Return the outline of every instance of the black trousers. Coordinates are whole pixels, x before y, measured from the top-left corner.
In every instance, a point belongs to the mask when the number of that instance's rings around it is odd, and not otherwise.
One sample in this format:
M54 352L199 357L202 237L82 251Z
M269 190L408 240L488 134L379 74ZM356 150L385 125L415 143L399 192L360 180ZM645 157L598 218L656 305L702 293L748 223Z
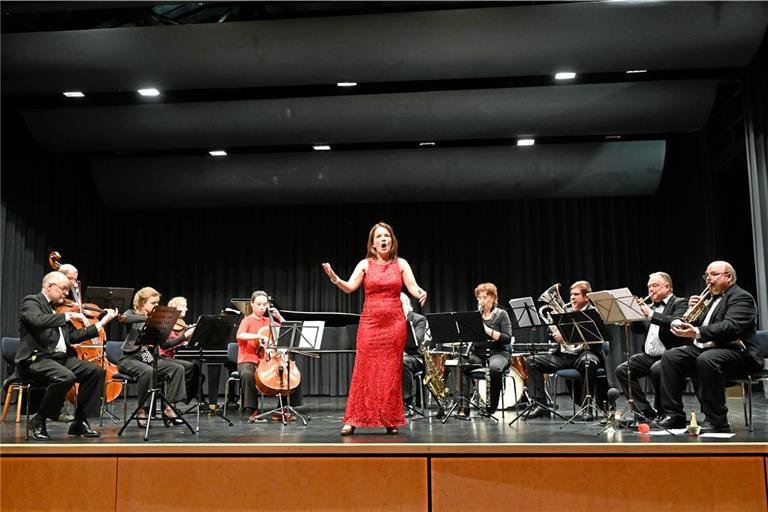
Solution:
M77 382L79 386L75 419L83 420L90 416L98 415L100 402L104 388L105 372L102 368L92 363L63 354L52 357L44 356L38 356L35 361L28 364L23 362L18 365L19 375L25 380L30 380L47 386L37 414L42 418L57 419L68 390Z
M202 375L198 364L194 361L183 359L165 358L163 359L168 359L182 366L184 370L185 387L186 401L189 402L193 397L197 397L198 393L199 381Z
M421 355L414 355L405 353L403 357L402 384L403 400L405 405L411 405L413 401L414 391L414 384L418 386L421 385L414 376L416 373L425 371L425 364Z
M653 417L653 411L661 411L661 394L660 390L661 370L661 356L651 356L645 353L639 353L630 357L628 366L627 361L620 364L616 369L616 377L625 395L629 400L631 389L631 396L635 403L636 409L649 417ZM650 377L652 381L654 390L654 404L652 409L648 401L644 390L639 381L643 377ZM629 375L631 372L631 382L628 382Z
M506 352L496 352L487 357L474 353L472 353L462 361L463 366L462 375L462 396L468 399L471 395L473 382L469 375L472 371L485 366L487 362L490 372L490 401L486 405L486 410L492 413L497 410L503 383L503 372L507 370L510 366L510 355Z
M728 424L725 390L726 380L741 376L747 371L756 370L747 352L733 349L723 349L719 348L701 349L692 344L665 351L661 361L661 384L662 404L665 414L674 417L685 418L682 399L686 377L692 377L702 412L713 425L720 426Z
M582 377L582 389L581 400L583 401L588 391L595 397L594 391L597 378L597 370L600 364L600 357L589 351L585 350L575 355L560 352L531 356L526 359L526 366L528 370L528 391L533 394L535 400L543 404L546 402L543 374L550 374L562 369L577 369ZM589 381L589 389L583 383ZM597 403L600 404L600 396L597 396Z

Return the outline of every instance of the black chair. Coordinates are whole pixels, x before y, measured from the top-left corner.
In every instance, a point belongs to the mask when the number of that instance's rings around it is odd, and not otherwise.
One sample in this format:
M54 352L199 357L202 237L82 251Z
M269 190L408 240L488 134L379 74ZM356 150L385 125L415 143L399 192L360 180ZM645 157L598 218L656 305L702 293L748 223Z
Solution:
M136 383L136 379L129 375L123 374L118 371L118 372L112 375L112 377L105 381L105 391L107 385L112 382L123 384L122 392L124 404L124 418L127 418L128 414L127 407L127 391L129 383ZM107 341L105 345L105 354L109 362L117 366L118 363L122 356L122 341ZM103 408L100 417L100 425L103 425Z
M47 386L31 381L24 381L15 371L3 382L3 387L8 387L3 408L2 421L5 421L10 404L12 400L14 391L18 391L17 402L16 424L20 422L21 414L21 406L23 399L25 390L27 394L26 405L26 425L29 425L31 394L33 390L45 391ZM9 365L14 365L15 356L20 346L20 338L3 337L0 343L2 344L2 357L4 362ZM25 439L29 440L29 428L25 428Z
M553 399L553 408L557 411L557 391L558 379L570 380L574 383L581 380L581 373L576 369L571 368L558 370L552 375L552 382L551 395ZM607 379L607 374L604 367L598 368L596 373L597 379ZM576 414L576 399L574 393L575 386L571 385L571 397L573 401L573 413ZM604 356L607 356L609 348L609 342L603 342L602 347ZM596 386L597 382L592 384Z
M753 398L752 391L753 384L757 382L763 382L765 386L768 381L768 369L764 364L764 368L757 372L751 374L747 374L741 377L727 381L726 386L741 386L743 407L745 418L745 424L749 427L749 431L753 432L752 409ZM757 337L762 349L767 365L768 363L768 334L768 330L757 331Z
M230 382L234 382L238 387L240 384L241 376L238 370L233 370L230 374L225 384L224 405L226 408L228 403ZM234 342L228 344L227 349L227 357L229 362L234 364L236 368L238 358L239 350L238 344ZM240 399L239 404L239 410L242 410L242 402Z

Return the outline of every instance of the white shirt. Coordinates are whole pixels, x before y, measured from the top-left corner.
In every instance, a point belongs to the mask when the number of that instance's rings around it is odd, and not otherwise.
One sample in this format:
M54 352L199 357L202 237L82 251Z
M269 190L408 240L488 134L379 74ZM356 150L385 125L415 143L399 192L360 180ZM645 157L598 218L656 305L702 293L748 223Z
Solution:
M703 322L702 321L702 326L706 326L708 325L715 310L721 301L722 299L722 295L717 298L711 306ZM713 345L706 342L700 342L700 333L698 329L696 329L697 335L693 342L695 346L702 349L709 348Z
M659 325L651 323L646 338L644 348L645 353L651 356L658 357L664 353L665 348L659 337ZM663 312L669 298L669 296L662 300L660 304L651 310L655 312Z
M66 353L66 345L64 336L61 327L59 327L59 335L60 333L59 339L55 348L55 352L59 352ZM43 292L44 296L50 305L51 299ZM68 322L68 317L69 315L65 313L65 318Z

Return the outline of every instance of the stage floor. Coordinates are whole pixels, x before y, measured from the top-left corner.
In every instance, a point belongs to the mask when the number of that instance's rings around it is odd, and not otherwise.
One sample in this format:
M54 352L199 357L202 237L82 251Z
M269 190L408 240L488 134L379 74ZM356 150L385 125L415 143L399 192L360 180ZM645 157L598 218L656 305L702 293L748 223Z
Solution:
M67 424L48 421L48 428L53 440L46 442L24 440L24 420L14 424L14 408L10 410L5 422L0 425L0 447L4 454L42 452L57 451L94 453L100 445L108 445L111 453L122 452L121 445L132 451L142 451L137 445L152 444L155 452L159 444L174 453L205 451L217 446L219 451L227 452L227 446L236 445L235 449L242 453L247 444L249 452L290 450L294 447L312 445L320 452L343 446L381 444L400 451L415 453L431 447L430 452L440 452L439 446L471 452L504 452L533 449L538 445L549 445L551 451L570 452L576 445L582 453L587 446L623 452L650 445L673 445L686 446L768 443L768 402L761 393L755 393L753 408L753 432L746 427L740 400L729 399L729 416L735 436L728 438L691 437L687 435L654 435L655 427L650 435L622 429L603 432L599 422L578 422L564 426L562 420L545 418L508 423L517 416L514 408L507 409L504 420L496 421L474 415L470 421L450 418L444 423L437 419L419 420L409 419L398 435L386 435L383 428L371 429L358 428L354 435L346 437L339 436L346 398L306 397L300 411L311 418L306 427L299 422L284 425L280 422L248 423L237 409L226 412L233 423L231 427L219 417L200 414L199 432L193 434L184 426L164 427L161 421L153 421L149 441L143 441L144 430L131 423L121 437L116 435L123 422L117 424L105 418L104 427L99 427L92 419L91 424L103 434L98 438L80 438L67 436ZM559 412L567 417L573 412L572 403L566 395L558 398ZM696 397L686 395L686 410L699 410ZM194 414L185 416L194 428L198 425ZM274 404L276 400L267 398L267 406ZM129 400L129 412L136 403ZM116 406L117 412L122 415L122 406ZM620 398L619 407L624 405Z

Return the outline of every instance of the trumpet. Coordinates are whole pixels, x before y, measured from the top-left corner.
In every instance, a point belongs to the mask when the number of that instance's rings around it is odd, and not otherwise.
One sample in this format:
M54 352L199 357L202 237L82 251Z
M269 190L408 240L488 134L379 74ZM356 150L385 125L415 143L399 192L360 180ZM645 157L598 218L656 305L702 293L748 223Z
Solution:
M699 301L695 304L689 307L688 309L680 319L673 320L670 325L673 328L679 328L684 323L691 323L696 321L703 313L709 309L713 301L714 297L708 287L706 287L699 296Z
M653 294L651 293L649 293L644 299L637 298L639 305L644 305L649 306L653 304L653 302L649 303L648 302L651 298Z

